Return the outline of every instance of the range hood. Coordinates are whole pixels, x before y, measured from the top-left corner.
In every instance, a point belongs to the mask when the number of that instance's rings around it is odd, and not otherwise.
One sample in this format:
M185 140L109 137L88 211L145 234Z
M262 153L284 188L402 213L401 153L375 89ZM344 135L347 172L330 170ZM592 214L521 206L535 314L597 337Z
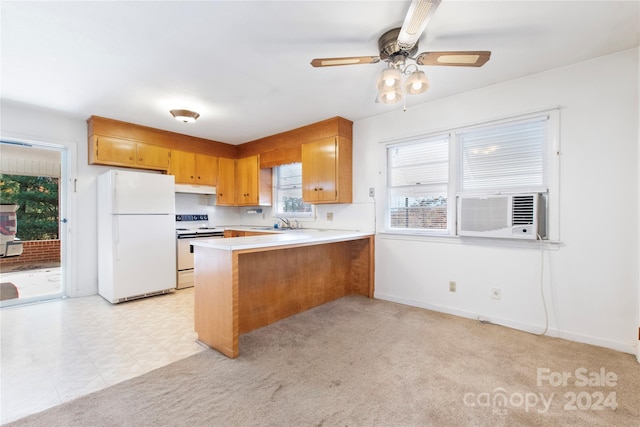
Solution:
M215 195L216 193L216 187L212 186L197 185L187 184L175 184L175 193L187 193L198 194Z

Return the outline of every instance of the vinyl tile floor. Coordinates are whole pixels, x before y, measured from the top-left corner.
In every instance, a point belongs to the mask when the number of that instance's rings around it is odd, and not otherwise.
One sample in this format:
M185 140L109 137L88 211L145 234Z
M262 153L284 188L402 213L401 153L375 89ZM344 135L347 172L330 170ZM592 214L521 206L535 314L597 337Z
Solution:
M193 317L193 287L167 294L113 305L98 295L49 301L36 304L6 308L0 311L1 341L0 366L0 423L4 424L9 422L143 374L205 350L196 341Z

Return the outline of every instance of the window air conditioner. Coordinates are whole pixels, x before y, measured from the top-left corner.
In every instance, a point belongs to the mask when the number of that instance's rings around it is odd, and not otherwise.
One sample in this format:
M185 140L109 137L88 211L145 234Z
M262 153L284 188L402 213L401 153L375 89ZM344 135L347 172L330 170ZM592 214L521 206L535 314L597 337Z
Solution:
M458 197L457 216L457 235L462 236L491 237L497 238L534 239L546 237L546 194L540 193L486 196L462 196Z

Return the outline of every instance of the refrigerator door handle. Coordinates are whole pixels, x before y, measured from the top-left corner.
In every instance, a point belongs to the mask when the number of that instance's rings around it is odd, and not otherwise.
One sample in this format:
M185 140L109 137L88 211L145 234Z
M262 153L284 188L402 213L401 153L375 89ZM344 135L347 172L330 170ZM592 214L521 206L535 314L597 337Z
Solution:
M113 215L113 219L114 247L114 252L115 260L119 260L118 252L118 248L120 240L119 218L119 216L117 215Z

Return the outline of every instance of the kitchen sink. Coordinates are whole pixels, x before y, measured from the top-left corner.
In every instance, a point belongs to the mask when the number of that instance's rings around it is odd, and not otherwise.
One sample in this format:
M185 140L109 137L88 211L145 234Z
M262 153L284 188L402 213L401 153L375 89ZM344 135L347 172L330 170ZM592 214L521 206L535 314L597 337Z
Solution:
M302 229L286 227L280 227L276 228L274 227L265 226L263 227L252 227L249 229L254 230L263 230L268 231L266 230L273 231L295 231L304 230Z

